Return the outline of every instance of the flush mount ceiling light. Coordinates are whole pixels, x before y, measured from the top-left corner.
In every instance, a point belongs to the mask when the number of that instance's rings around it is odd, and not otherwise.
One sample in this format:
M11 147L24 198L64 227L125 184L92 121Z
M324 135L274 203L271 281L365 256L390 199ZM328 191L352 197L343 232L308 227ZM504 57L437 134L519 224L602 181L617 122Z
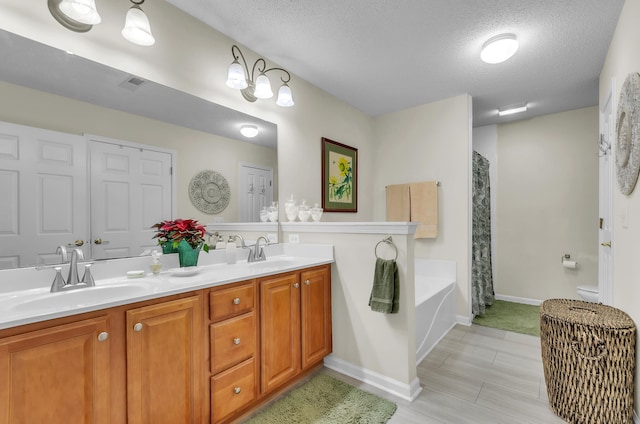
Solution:
M244 98L250 102L254 102L258 99L266 99L271 98L273 94L270 83L266 73L272 71L281 71L286 76L280 78L283 84L279 89L276 104L283 107L290 107L294 105L291 89L288 85L291 78L289 72L282 68L276 67L267 69L266 61L262 58L257 59L252 66L251 73L249 73L249 68L243 54L237 45L232 45L232 55L234 59L228 70L228 76L226 85L232 88L240 90ZM240 64L239 59L242 59L243 65ZM255 77L256 69L259 74Z
M481 59L485 62L491 64L497 64L505 61L514 55L518 49L518 42L516 36L513 34L501 34L490 39L483 45L481 53Z
M500 116L504 116L513 114L520 113L527 111L527 105L526 103L523 103L519 104L505 107L498 110L498 115Z
M101 18L96 8L94 0L48 0L48 8L53 17L62 25L68 29L77 32L86 32L90 30L92 26L101 22Z
M148 17L140 7L144 2L144 0L136 1L130 0L133 5L128 11L126 15L125 25L122 31L123 37L132 43L143 46L150 46L155 43L155 39L152 34Z
M248 124L246 124L241 126L240 131L243 136L249 138L253 138L257 136L259 132L257 126Z

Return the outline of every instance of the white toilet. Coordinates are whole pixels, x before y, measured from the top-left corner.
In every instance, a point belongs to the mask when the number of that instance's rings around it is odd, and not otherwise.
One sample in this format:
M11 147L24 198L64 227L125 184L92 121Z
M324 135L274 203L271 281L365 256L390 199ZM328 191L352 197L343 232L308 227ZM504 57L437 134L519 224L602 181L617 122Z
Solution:
M577 287L577 292L580 297L585 301L599 303L599 294L598 290L599 290L597 285L582 285Z

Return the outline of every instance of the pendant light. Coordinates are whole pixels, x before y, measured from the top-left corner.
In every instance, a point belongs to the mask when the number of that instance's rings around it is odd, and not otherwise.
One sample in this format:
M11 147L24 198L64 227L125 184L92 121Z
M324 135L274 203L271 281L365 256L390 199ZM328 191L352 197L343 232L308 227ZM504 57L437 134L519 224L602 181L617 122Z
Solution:
M122 31L123 37L132 43L143 46L150 46L155 43L155 39L152 34L148 18L144 12L139 6L144 3L144 0L137 1L133 0L130 0L133 4L127 13L124 27Z

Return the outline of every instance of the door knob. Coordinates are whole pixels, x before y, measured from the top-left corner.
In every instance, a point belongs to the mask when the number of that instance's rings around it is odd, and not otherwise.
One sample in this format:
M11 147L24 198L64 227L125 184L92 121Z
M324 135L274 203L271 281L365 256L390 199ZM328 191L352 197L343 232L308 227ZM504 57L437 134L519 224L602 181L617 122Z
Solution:
M76 241L72 243L68 243L67 246L71 247L75 246L78 247L83 246L84 242L83 240L76 240Z
M95 244L98 245L104 244L108 244L109 242L105 240L103 240L100 238L96 238L94 241Z
M605 242L601 243L601 246L606 247L611 247L611 245L612 247L611 242Z

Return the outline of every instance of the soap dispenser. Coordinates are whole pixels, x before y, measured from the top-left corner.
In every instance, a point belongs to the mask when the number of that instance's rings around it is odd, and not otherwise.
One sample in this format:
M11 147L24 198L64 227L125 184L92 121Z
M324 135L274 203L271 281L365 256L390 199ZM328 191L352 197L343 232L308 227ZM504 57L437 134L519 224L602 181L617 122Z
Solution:
M154 249L151 253L151 260L150 269L153 275L158 275L160 272L162 268L162 264L160 261L160 254L161 253Z
M227 264L235 264L236 262L236 249L237 247L235 242L235 238L236 237L230 236L227 242L225 255Z

